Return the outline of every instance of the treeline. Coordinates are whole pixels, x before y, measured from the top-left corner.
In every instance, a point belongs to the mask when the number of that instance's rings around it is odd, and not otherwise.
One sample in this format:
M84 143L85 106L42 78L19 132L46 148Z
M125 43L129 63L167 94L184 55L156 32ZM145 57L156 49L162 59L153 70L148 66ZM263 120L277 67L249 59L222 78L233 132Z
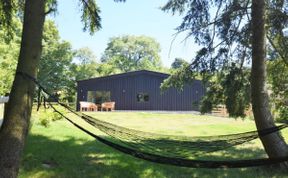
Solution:
M44 30L42 54L37 78L49 91L63 100L71 102L75 101L76 91L76 81L96 77L143 69L157 71L168 72L168 69L163 67L160 57L160 44L153 38L145 36L135 36L129 35L111 38L108 43L103 55L99 58L94 55L91 49L86 47L79 49L73 50L71 44L67 41L62 40L55 24L53 21L50 20L45 22ZM22 25L20 21L14 18L13 22L15 27L12 40L5 40L5 33L0 30L0 75L1 79L0 88L0 95L6 95L10 92L16 68L17 59L19 54L21 35L21 29Z

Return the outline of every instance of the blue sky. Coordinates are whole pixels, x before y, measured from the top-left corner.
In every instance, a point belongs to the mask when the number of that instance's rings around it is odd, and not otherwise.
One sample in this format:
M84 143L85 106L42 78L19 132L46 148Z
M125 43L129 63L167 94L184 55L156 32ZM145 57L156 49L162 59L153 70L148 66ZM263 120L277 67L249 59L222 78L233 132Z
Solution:
M101 9L102 29L94 34L93 36L90 36L88 32L83 32L82 29L83 26L80 20L81 13L78 7L78 0L58 0L58 14L54 17L62 39L71 42L74 49L77 49L83 47L89 47L96 55L99 60L104 51L109 40L109 38L122 35L144 35L153 37L161 44L161 58L165 66L169 67L176 57L181 57L190 62L197 49L197 46L193 44L193 40L191 39L184 42L185 34L179 35L178 36L171 46L172 41L176 32L175 29L181 23L181 19L178 15L172 16L171 14L165 13L159 9L160 6L165 4L166 0L129 0L125 3L116 3L112 0L98 0L97 3ZM171 47L171 52L169 53L170 45Z

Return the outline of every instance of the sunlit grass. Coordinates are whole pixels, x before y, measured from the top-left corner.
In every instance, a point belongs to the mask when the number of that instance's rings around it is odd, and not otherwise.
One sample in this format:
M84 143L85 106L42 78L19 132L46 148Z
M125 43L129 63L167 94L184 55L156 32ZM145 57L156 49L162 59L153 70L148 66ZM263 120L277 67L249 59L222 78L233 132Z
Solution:
M199 136L202 135L212 135L227 134L241 132L246 131L255 130L255 126L253 121L248 120L228 118L203 115L163 113L132 112L115 112L109 113L100 112L96 113L86 113L97 118L119 125L140 130L152 132L156 132L164 134L183 135Z
M110 148L100 143L93 138L85 134L64 120L57 121L53 122L46 128L38 124L38 120L34 116L34 121L26 145L20 171L20 177L26 178L67 177L83 178L88 177L121 177L125 178L134 177L178 177L279 177L285 177L286 174L278 170L271 170L262 167L235 169L203 169L183 168L152 163L138 159L121 153ZM161 134L194 136L213 135L236 133L254 130L255 126L254 122L250 120L246 120L187 114L156 113L138 112L98 112L94 113L87 113L99 119L129 128ZM262 146L259 140L223 152L215 153L212 157L208 156L208 159L225 159L257 158L265 156ZM104 134L85 124L80 120L74 118L75 121L83 125L97 134ZM288 136L287 128L283 133L286 139ZM203 158L207 159L204 155Z

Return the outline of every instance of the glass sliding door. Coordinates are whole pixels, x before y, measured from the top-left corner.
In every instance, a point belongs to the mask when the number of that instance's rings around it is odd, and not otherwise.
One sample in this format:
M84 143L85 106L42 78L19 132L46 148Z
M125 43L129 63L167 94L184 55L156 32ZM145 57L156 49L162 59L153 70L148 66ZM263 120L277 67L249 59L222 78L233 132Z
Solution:
M107 102L111 101L111 92L109 91L88 91L87 94L87 100L88 102L92 102L98 104L102 104L103 102Z

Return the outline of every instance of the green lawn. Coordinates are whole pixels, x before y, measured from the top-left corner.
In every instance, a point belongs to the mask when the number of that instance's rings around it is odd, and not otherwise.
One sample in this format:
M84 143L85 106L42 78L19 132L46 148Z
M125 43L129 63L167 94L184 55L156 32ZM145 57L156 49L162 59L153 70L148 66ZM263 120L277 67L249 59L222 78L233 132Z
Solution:
M48 128L46 128L38 124L37 118L34 117L34 121L30 131L22 161L20 172L20 178L36 178L59 177L63 178L108 177L126 178L133 177L173 177L177 178L184 177L266 177L284 177L288 174L282 171L270 169L263 167L232 169L205 169L185 168L170 166L147 162L121 153L110 148L100 143L93 138L85 134L64 120L52 122ZM99 112L95 113L88 113L100 119L119 125L140 130L163 134L186 135L193 136L226 134L254 130L255 128L253 121L237 119L225 118L187 114L174 114L156 113L134 112ZM258 139L256 141L232 148L225 151L209 155L203 155L203 159L233 159L265 157L265 154L260 143ZM288 139L288 130L287 129L282 133ZM86 125L95 133L103 134Z

